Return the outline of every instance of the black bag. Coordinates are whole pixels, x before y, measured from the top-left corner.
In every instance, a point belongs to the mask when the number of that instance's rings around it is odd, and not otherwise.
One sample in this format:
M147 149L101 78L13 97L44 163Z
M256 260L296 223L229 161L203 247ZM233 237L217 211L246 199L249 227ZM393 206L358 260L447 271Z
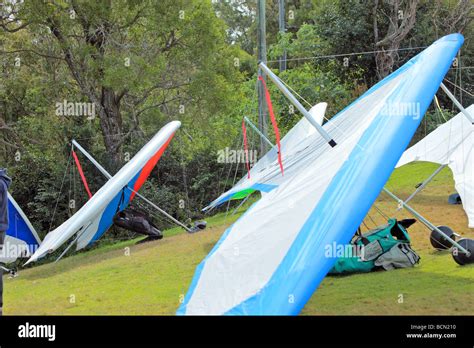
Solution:
M147 215L136 210L130 209L125 209L114 216L113 220L115 225L131 231L135 232L159 239L163 238L163 234L150 220Z

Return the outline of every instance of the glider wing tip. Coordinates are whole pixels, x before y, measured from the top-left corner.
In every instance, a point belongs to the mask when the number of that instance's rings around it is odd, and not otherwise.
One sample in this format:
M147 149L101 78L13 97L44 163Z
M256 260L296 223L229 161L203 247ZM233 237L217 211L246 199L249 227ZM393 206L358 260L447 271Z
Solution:
M175 120L171 122L172 124L176 125L177 128L180 128L182 124L181 121Z

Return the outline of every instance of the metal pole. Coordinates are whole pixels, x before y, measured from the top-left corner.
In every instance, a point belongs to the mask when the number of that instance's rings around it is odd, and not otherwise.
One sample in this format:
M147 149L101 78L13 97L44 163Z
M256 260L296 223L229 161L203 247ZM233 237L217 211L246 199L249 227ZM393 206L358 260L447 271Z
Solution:
M405 204L409 202L413 197L425 188L427 184L431 182L437 174L443 170L447 165L448 164L444 164L440 166L419 186L417 188L404 202Z
M10 268L12 269L5 267L7 266L1 265L0 266L0 270L2 270L2 273L5 272L9 274L10 278L14 278L18 276L18 272L16 268ZM1 276L1 272L0 274Z
M96 166L99 171L108 179L109 179L112 177L105 168L100 165L82 146L75 140L73 138L72 143L82 154L88 158L90 162Z
M263 62L259 62L259 66L265 73L276 85L280 90L290 101L303 115L314 127L329 144L332 148L338 144L334 141L331 137L314 119L311 115L293 95L280 80Z
M148 199L139 193L128 186L127 185L127 189L134 193L140 198L157 210L164 215L174 222L178 225L184 228L187 232L192 232L192 230L188 227L175 218Z
M266 54L266 35L265 0L258 0L258 60L266 63L267 59ZM258 108L259 120L258 124L261 131L265 136L268 134L267 129L266 111L264 99L264 88L260 82L258 85ZM260 153L262 157L268 150L266 142L261 138L260 141ZM262 74L260 67L258 70L258 75L261 76Z
M247 124L268 144L273 148L275 146L260 130L245 116L244 115L244 119Z
M474 123L474 119L468 112L455 97L448 89L442 82L440 86L447 95L460 110L467 118L473 125Z
M189 228L178 220L152 202L142 195L128 186L126 188L135 194L135 195L143 200L164 215L174 222L178 225L184 228L186 231L191 232L191 229ZM108 180L113 176L104 168L76 141L72 140L73 145L85 155L101 172Z
M279 0L279 29L280 33L284 34L286 32L285 23L285 0ZM284 49L283 54L280 58L279 67L280 72L285 71L287 65L286 63L287 53Z
M248 196L244 198L246 199L243 199L241 203L235 208L231 215L231 216L235 215L235 214L239 208L241 208L244 203L249 199L251 195L249 194L250 195L246 195Z
M470 252L464 248L458 243L447 235L436 226L431 223L410 206L400 199L394 194L387 189L383 187L383 191L388 194L391 198L395 200L425 225L433 230L435 230L442 235L450 242L463 252L468 256L470 256Z

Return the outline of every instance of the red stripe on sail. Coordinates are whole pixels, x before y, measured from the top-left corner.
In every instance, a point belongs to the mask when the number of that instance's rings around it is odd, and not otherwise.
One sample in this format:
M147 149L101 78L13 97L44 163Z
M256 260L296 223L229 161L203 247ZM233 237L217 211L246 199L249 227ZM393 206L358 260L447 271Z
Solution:
M243 118L242 123L243 139L245 155L246 155L246 164L248 172L248 179L250 179L250 171L249 156L248 149L247 136L247 132L245 124L245 118L244 120Z
M158 162L167 147L175 134L173 133L166 142L145 165L141 171L139 176L136 181L133 188L134 191L138 192L141 187L147 179L151 173L151 172ZM136 192L132 192L130 198L130 202L134 197Z
M284 174L284 171L281 156L280 135L278 127L274 113L272 104L270 94L267 88L265 81L262 76L257 77L261 82L264 88L266 101L269 112L270 118L274 129L277 146L278 152L278 160L280 167L282 175Z
M82 167L76 154L74 150L72 150L72 154L74 159L79 173L84 186L87 193L89 197L89 200L92 196L92 195L88 185L87 181L83 172Z

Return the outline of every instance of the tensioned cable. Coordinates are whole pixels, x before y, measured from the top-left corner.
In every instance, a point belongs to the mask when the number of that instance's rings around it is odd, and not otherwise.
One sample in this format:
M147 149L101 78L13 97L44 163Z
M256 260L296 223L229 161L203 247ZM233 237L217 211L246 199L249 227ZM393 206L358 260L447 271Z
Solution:
M223 194L226 190L227 182L230 176L231 170L232 172L233 163L231 163L231 165L229 169L227 174L226 179L223 185L222 192L221 191L221 185L219 180L218 187L218 192L219 196ZM258 81L257 79L253 90L251 99L255 101L258 93ZM250 109L254 109L251 104L250 106L247 105L244 111L244 113L251 111L254 111L258 114L258 104L255 110ZM236 143L237 140L239 145L239 150L242 143L240 142L242 141L240 136L231 143L233 147ZM225 168L225 166L224 165L219 176L219 178L221 178ZM209 212L214 209L211 209L206 212L207 213Z
M382 50L367 51L357 52L342 54L324 55L320 56L292 58L274 60L270 60L266 62L268 63L273 63L283 61L294 61L305 60L326 59L349 56L364 55L379 53L385 52L400 51L405 51L423 49L427 48L429 46L420 46L416 47L409 47L396 49Z
M237 162L237 155L236 157L236 166L234 175L233 182L231 186L232 187L236 186L235 185L236 180L238 171L240 167L241 163L240 162L240 158ZM227 205L225 218L227 218L227 217L229 210L230 204L232 200L230 198ZM239 148L240 149L243 145L243 139Z
M374 220L369 212L368 212L365 218L361 221L368 230L369 231L371 230L364 221L365 219L366 218L367 218L371 221L374 226L375 229L376 227L377 229L378 225L375 220ZM374 205L375 207L375 204Z
M187 178L186 167L184 161L184 152L183 154L184 143L180 135L178 138L181 146L180 147L180 164L182 173L184 190L185 190L186 200L186 205L185 209L184 209L188 219L191 214L190 207L189 209L190 203L189 194L187 184Z
M472 97L474 97L474 94L473 94L468 91L464 89L458 85L445 78L444 79L444 80L452 85L456 88L458 88L458 89Z
M291 86L281 79L279 80L289 89L295 94L311 108L313 105L311 104L304 98L294 90Z
M56 212L58 206L65 180L66 176L68 173L68 171L70 163L72 156L72 147L71 145L71 150L68 159L66 169L64 173L60 188L59 192L58 193L56 203L53 212L48 232L50 232L53 224Z
M374 202L373 206L379 213L381 215L386 219L388 220L390 218L384 213L383 212L383 211L377 207L377 206Z

